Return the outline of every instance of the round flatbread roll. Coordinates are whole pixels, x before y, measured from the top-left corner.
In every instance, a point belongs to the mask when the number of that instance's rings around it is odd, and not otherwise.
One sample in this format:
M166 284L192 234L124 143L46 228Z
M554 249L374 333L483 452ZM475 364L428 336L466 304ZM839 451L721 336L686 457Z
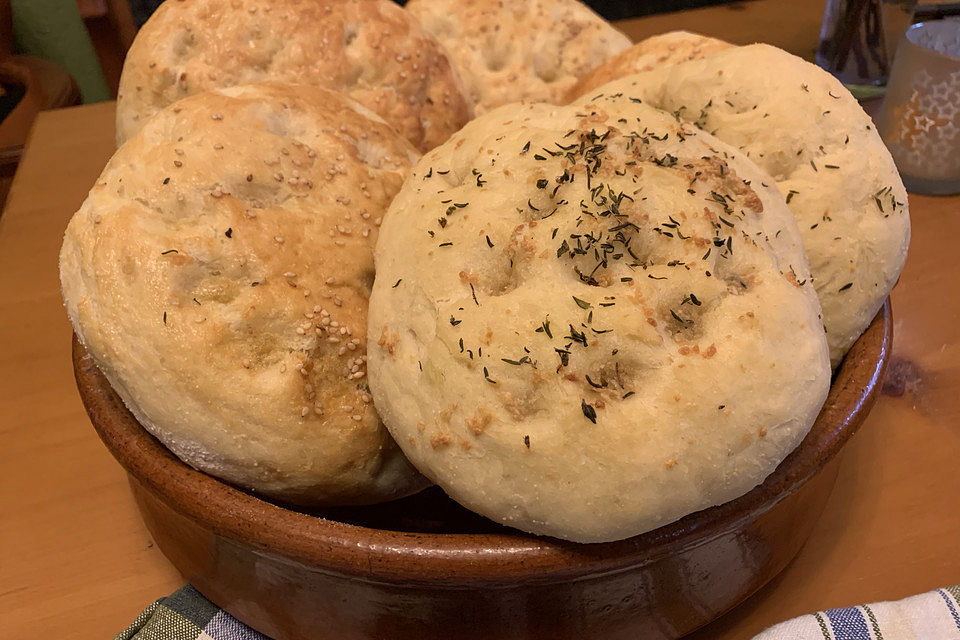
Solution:
M655 69L690 60L696 60L714 52L733 47L730 43L696 33L679 30L652 36L613 56L580 78L568 94L568 99L573 100L602 85L621 77Z
M60 257L60 274L67 311L81 342L140 423L189 465L265 496L304 506L371 503L409 494L427 482L411 467L383 427L373 407L366 380L366 309L373 278L373 249L381 217L419 154L374 113L338 93L311 86L264 84L228 88L187 98L161 111L114 154L67 229Z
M441 45L408 13L388 0L172 0L164 3L140 30L126 57L119 87L116 125L118 145L133 135L155 112L184 97L212 89L264 81L317 85L343 92L384 118L421 151L437 146L472 117L472 109L460 81Z
M760 483L808 432L827 394L830 372L825 338L795 223L770 178L732 148L665 113L623 98L595 106L509 105L478 118L421 160L388 210L376 251L377 275L371 299L368 336L371 388L383 420L412 462L457 501L494 520L524 530L580 542L610 541L645 532L697 510L738 497Z
M410 0L406 7L448 50L463 79L478 115L507 103L522 101L561 103L579 77L611 56L629 47L629 39L578 0Z
M910 234L907 195L893 160L867 114L837 79L813 64L769 45L754 45L717 52L702 59L616 80L586 94L580 102L588 102L598 94L625 93L687 119L738 149L774 177L800 228L820 302L833 365L838 365L845 353L868 326L897 280L905 262Z

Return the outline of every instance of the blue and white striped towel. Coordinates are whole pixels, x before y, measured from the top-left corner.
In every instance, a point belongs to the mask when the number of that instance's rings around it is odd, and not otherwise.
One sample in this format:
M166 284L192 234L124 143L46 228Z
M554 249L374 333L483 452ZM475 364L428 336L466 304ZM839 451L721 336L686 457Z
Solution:
M960 640L960 585L932 591L897 601L877 603L822 611L798 617L776 625L756 636L753 640Z

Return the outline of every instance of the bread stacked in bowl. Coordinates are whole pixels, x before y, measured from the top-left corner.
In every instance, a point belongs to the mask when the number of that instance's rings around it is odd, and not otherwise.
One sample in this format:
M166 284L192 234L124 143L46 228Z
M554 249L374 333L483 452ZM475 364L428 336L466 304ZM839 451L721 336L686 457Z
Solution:
M584 543L624 539L742 495L763 481L804 438L825 400L832 370L884 301L903 264L909 235L906 196L889 155L853 97L825 71L769 46L738 47L681 31L635 45L575 0L519 2L417 0L404 10L384 0L169 0L142 30L125 64L117 117L120 146L68 227L60 258L66 308L80 340L140 423L191 466L271 500L303 507L378 503L413 493L432 482L473 511L520 530Z

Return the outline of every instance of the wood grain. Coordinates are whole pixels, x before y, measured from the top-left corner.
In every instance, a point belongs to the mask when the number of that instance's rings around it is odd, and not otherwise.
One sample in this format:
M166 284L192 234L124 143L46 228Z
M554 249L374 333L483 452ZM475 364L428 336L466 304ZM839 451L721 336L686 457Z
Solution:
M181 580L150 540L135 511L123 473L97 439L84 414L71 375L69 327L58 295L57 256L64 227L113 150L112 103L43 113L35 127L0 221L0 548L0 639L32 637L108 638L129 623L146 604L180 586ZM786 571L749 601L692 638L699 640L744 640L772 623L813 610L881 599L893 599L960 581L960 556L955 549L960 518L960 289L955 273L956 238L960 236L960 198L910 197L913 237L909 261L893 296L896 347L885 394L845 452L837 487L811 539ZM743 11L715 8L632 21L625 29L633 35L684 27L738 42L761 39L780 44L815 41L820 12L786 0L762 0L746 4Z
M722 39L737 45L742 45L763 42L776 46L801 57L812 60L816 49L825 0L752 0L679 12L654 15L620 21L615 25L636 42L653 35L677 29L683 29Z
M181 578L155 549L136 513L123 473L93 434L75 390L71 364L63 358L69 352L71 332L60 301L57 260L63 230L113 150L113 103L42 113L28 141L26 154L12 185L7 207L0 218L0 454L0 621L0 638L109 638L133 619L144 605L180 586Z

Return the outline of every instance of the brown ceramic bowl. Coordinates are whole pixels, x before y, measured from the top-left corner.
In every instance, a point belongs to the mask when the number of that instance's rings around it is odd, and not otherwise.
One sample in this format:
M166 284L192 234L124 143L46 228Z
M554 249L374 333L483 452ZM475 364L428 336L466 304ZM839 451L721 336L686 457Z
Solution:
M529 535L497 525L460 507L435 488L393 503L310 514L266 502L184 465L138 424L78 343L74 341L74 366L81 396L99 436L126 470L144 522L167 557L199 591L240 620L278 640L431 639L675 639L712 620L752 594L782 570L800 549L818 518L835 482L840 449L863 421L875 399L891 346L892 326L889 302L850 351L836 375L828 398L810 434L764 483L737 500L690 515L652 532L618 542L584 545Z

